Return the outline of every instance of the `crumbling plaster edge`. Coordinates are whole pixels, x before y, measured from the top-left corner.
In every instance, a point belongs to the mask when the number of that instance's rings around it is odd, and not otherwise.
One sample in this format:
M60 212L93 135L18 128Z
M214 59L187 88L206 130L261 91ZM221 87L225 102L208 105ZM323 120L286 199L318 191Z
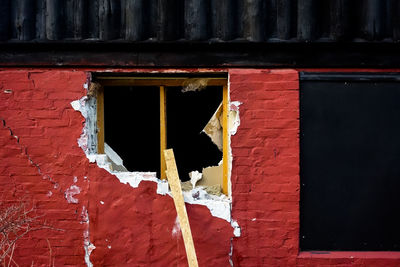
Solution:
M157 194L164 195L168 195L172 197L171 191L169 189L168 182L158 179L155 173L149 172L113 172L108 166L106 162L107 155L89 153L88 142L88 138L89 132L87 128L88 114L86 107L89 97L85 96L70 103L73 109L80 112L85 119L81 136L77 139L78 146L82 148L90 163L95 163L101 168L118 178L121 183L128 184L133 188L137 188L141 181L151 181L157 183ZM205 206L209 209L212 216L225 220L229 223L233 229L233 236L240 237L241 233L241 229L236 220L232 219L231 214L232 210L231 187L231 170L233 157L229 139L229 177L228 181L229 197L224 195L220 196L216 196L210 195L200 187L195 188L190 191L183 192L185 202L189 204L201 205ZM232 124L233 127L229 129L229 136L235 135L240 124L239 107L241 103L238 101L232 101L228 100L229 104L230 110L236 111L236 117ZM96 248L90 241L89 232L89 221L87 221L88 226L84 233L85 262L89 267L93 266L90 260L90 254L92 250ZM229 262L233 267L232 258L233 249L232 244L233 237L231 238L231 250L229 253ZM89 83L87 82L82 86L87 92ZM193 195L198 195L199 197L194 198ZM228 82L228 91L229 89L229 80ZM90 249L87 245L90 244Z

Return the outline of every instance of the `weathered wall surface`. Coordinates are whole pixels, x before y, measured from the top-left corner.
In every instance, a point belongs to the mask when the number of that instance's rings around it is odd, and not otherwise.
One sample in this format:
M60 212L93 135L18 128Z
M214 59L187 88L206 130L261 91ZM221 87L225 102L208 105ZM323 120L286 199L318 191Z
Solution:
M233 199L233 217L237 219L242 231L242 236L233 241L235 266L295 266L298 250L299 218L299 145L298 136L299 128L298 73L294 70L248 70L230 70L230 97L243 103L240 107L241 125L236 135L231 137L231 142L233 157L232 183Z
M4 202L21 199L36 206L37 212L46 223L54 228L32 232L18 243L14 257L20 266L45 265L49 263L49 243L56 266L84 266L88 263L87 251L93 249L89 260L96 266L187 266L182 238L175 230L176 214L171 197L157 194L155 182L141 182L138 188L123 184L114 176L90 162L76 142L82 132L84 120L81 114L73 109L70 103L86 95L85 85L89 70L29 69L22 70L4 69L0 72L0 195ZM233 156L232 181L232 216L241 226L241 237L234 237L231 225L226 221L212 216L206 207L198 205L187 205L188 212L200 266L230 266L231 244L233 248L232 259L234 266L397 266L400 262L397 257L377 256L371 258L342 256L328 257L303 254L299 256L299 126L298 71L292 70L231 69L230 74L230 101L240 101L240 116L241 124L236 134L230 138Z
M91 255L90 259L94 266L186 266L185 252L181 234L173 233L176 217L172 197L156 195L156 184L152 182L142 182L136 189L122 183L115 177L88 160L76 141L81 135L84 120L80 113L72 109L70 103L86 94L84 87L88 74L84 71L73 71L43 70L39 71L21 70L2 70L0 74L0 115L1 119L0 158L0 175L1 190L6 200L24 197L37 207L37 211L48 224L64 231L44 230L34 232L19 242L13 257L22 266L30 266L32 260L36 265L49 263L48 238L56 265L84 266L85 247L89 241L96 246ZM230 239L233 235L233 230L228 222L212 216L206 207L197 205L187 205L199 260L202 266L229 266Z

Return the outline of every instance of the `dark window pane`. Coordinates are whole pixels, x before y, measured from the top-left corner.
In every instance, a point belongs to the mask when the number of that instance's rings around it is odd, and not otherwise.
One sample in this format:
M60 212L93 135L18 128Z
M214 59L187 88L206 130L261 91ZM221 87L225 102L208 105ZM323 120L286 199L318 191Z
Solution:
M380 81L373 82L347 81L342 80L338 81L302 81L301 86L300 104L301 112L300 164L301 170L301 205L300 246L302 250L356 250L363 251L374 250L400 250L400 214L398 210L400 203L400 83Z

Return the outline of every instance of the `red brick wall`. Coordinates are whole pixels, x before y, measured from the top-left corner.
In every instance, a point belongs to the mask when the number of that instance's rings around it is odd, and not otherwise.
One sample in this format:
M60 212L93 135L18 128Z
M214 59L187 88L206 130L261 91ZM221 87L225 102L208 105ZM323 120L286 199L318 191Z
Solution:
M242 236L233 241L235 266L295 266L298 251L299 219L299 145L298 136L299 128L298 73L294 70L249 70L230 70L230 97L243 103L240 107L241 124L236 135L231 137L231 144L233 156L232 184L233 194L233 217L237 219L242 231Z
M156 194L156 184L143 181L137 189L120 183L118 179L88 161L77 141L82 131L83 118L79 112L73 110L70 103L86 94L83 85L90 70L66 70L50 69L24 70L2 69L0 75L0 189L3 202L21 199L34 205L41 219L54 228L33 232L18 242L14 258L20 266L45 265L49 263L49 241L55 265L84 266L84 234L90 229L90 241L96 246L91 255L91 262L96 266L186 266L186 260L182 237L171 235L176 216L172 198ZM321 256L304 253L299 254L299 123L298 74L296 70L231 69L230 73L230 96L232 101L241 101L240 114L241 124L236 135L231 138L233 158L232 181L233 206L232 215L238 222L241 228L241 237L233 237L232 228L227 221L213 217L205 206L187 205L200 266L229 266L229 255L232 242L234 266L400 266L399 258L396 253L360 255L336 254ZM65 198L65 191L73 185L80 187L80 193L74 196L79 202L69 204ZM89 215L89 225L85 213L86 209Z

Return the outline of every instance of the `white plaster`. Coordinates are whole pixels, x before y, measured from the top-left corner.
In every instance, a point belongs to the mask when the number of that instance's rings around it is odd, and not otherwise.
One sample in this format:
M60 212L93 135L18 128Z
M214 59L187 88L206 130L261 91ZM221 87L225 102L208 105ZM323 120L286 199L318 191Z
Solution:
M99 202L101 203L99 204L104 205L104 202L102 201Z
M106 143L104 143L104 146L105 152L112 162L113 161L115 164L123 166L123 161L121 157Z
M253 218L252 221L256 221L256 218Z
M74 176L73 178L73 182L76 183L77 183L78 179L77 176Z
M68 203L73 203L75 204L79 203L79 200L75 198L74 199L74 195L76 195L80 193L80 189L79 187L75 185L71 185L65 192L64 194L65 198L66 199Z
M196 170L197 171L193 171L189 173L190 181L192 185L192 188L195 188L197 181L201 180L203 175L201 174L203 173L201 173Z
M231 226L232 226L234 230L233 233L235 237L240 237L241 235L241 229L236 220L232 220L231 222Z
M47 191L49 192L45 195L48 197L51 197L53 193L51 192L53 191Z
M207 207L210 211L213 216L223 219L230 223L231 219L231 202L225 195L217 196L212 195L208 194L205 190L200 187L188 191L184 191L183 194L185 202L191 204L203 205Z
M107 246L109 250L110 249L113 248L109 245Z
M172 231L172 235L173 237L177 237L181 235L181 229L178 216L177 216L175 220L175 221Z
M164 195L168 195L172 197L167 181L158 179L155 172L120 172L111 170L109 161L107 155L103 154L104 155L89 153L88 144L88 135L89 133L85 122L85 126L79 139L78 140L78 144L84 151L90 163L96 162L99 167L104 169L117 178L121 183L128 184L133 188L137 188L141 181L151 181L157 183L157 194ZM218 196L210 195L204 190L200 186L189 191L183 192L185 202L191 204L201 205L205 206L209 209L212 216L223 219L230 223L234 230L234 236L240 236L240 228L236 221L233 221L231 217L231 199L224 195ZM88 100L86 96L78 100L71 102L71 105L75 110L80 111L83 117L88 120ZM238 107L242 103L235 101L231 103L231 109L236 111L234 120L232 122L232 128L229 132L231 135L235 134L240 123ZM85 260L88 266L92 266L89 258L91 250L96 247L88 241L85 241Z
M96 247L95 245L90 242L89 220L89 217L88 212L85 206L82 207L81 218L81 222L82 224L86 224L86 226L83 232L83 244L85 253L84 258L84 260L87 266L89 267L93 267L93 265L90 260L90 255L92 252Z
M231 110L230 117L229 134L231 135L235 135L240 124L239 107L242 103L238 101L232 101L234 102L230 102L230 112Z
M81 107L80 100L76 100L71 102L71 106L72 106L74 110L79 111L80 111Z
M229 260L230 265L231 267L235 266L233 264L233 258L232 260L233 252L233 241L232 243L233 238L231 238L230 241L230 245Z

